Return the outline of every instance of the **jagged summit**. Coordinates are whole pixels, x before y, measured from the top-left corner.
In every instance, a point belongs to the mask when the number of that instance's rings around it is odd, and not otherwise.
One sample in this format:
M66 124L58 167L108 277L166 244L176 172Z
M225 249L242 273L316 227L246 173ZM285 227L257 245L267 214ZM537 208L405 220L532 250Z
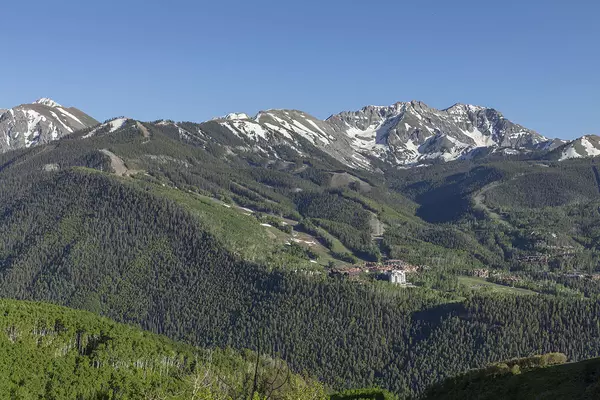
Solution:
M58 107L62 107L60 104L49 98L41 98L31 103L34 104L39 104L54 108Z
M212 120L233 120L246 119L250 119L249 115L245 113L229 113L229 114L222 116L212 118Z
M451 113L455 113L474 112L481 111L486 109L486 107L462 103L456 103L451 106L445 109L441 110L442 111ZM494 109L489 109L492 110Z
M531 151L534 145L548 140L536 132L510 122L494 109L458 103L444 110L435 109L420 101L407 102L399 102L389 106L367 106L358 111L339 113L328 118L327 122L335 126L337 131L345 133L353 139L354 146L365 151L377 152L391 162L398 164L412 164L437 159L448 161L473 156L473 150L480 148L497 148L508 147L522 152Z
M356 111L344 111L330 116L324 121L298 110L276 109L261 111L252 119L245 114L230 114L220 120L222 125L239 137L250 140L255 147L266 141L264 151L273 143L285 143L296 149L297 136L307 140L340 161L353 167L373 169L375 164L383 162L399 166L407 166L432 162L436 160L448 161L478 157L488 154L525 154L537 151L550 151L564 143L554 140L550 140L538 133L510 121L495 109L471 104L458 103L441 110L431 107L419 100L397 102L388 106L367 105Z

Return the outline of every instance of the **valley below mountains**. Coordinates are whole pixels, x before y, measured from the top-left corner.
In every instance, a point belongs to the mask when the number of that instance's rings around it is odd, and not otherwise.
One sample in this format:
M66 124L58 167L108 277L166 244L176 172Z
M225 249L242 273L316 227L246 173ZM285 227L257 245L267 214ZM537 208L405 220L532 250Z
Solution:
M80 110L44 99L0 111L0 298L0 342L5 354L0 362L0 389L17 397L59 398L346 399L493 398L558 393L582 399L597 392L597 361L582 361L600 356L600 177L597 166L600 138L591 134L572 140L551 139L508 120L495 109L459 104L440 111L415 100L339 113L322 121L298 110L265 110L252 117L239 112L202 122L144 121L120 117L100 123ZM40 359L40 363L18 364L19 359ZM560 377L570 390L550 383ZM516 390L514 385L525 385L534 392Z

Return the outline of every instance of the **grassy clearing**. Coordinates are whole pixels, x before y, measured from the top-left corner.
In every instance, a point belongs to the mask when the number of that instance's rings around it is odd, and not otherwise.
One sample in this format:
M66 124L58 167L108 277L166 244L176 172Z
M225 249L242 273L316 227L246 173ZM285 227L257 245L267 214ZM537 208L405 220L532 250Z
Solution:
M526 289L512 287L501 285L495 283L489 282L482 278L465 276L458 276L459 283L460 283L472 289L477 290L489 290L499 292L516 294L523 295L533 295L537 294L536 292Z
M265 226L252 214L245 209L232 205L228 205L216 199L195 193L186 192L175 188L144 182L138 182L155 195L167 198L176 202L196 216L204 228L222 242L227 249L237 254L246 260L257 262L265 265L295 268L304 268L317 266L307 260L291 256L283 251L286 242L291 242L292 236L274 227ZM332 258L327 249L320 245L310 246L319 256L318 264L325 266ZM318 242L314 237L300 233L302 240ZM298 243L304 247L310 247L302 243Z
M285 262L291 268L303 268L308 261L295 257L289 257L281 251L287 243L292 242L292 236L276 228L262 225L251 210L232 204L227 204L215 198L187 191L159 182L143 179L128 179L120 177L115 177L124 183L134 185L157 196L167 198L179 204L196 216L204 229L216 237L229 250L246 260L260 263L265 265L278 266ZM327 266L331 260L339 265L341 261L332 257L332 252L353 254L353 253L336 238L330 235L333 243L332 251L323 246L314 236L303 232L296 232L295 238L302 240L299 245L305 248L310 249L318 255L318 265ZM292 226L297 225L297 221L270 215ZM314 241L316 245L309 245L303 241ZM317 264L309 263L308 267L314 268Z
M259 221L252 215L245 215L242 210L233 207L229 208L217 200L209 197L193 193L189 193L173 188L150 184L145 184L153 194L171 199L184 207L198 218L205 229L223 242L226 247L231 251L250 261L262 261L275 250L277 244L281 244L281 240L269 234L269 230L276 231L276 229L267 228L260 225Z

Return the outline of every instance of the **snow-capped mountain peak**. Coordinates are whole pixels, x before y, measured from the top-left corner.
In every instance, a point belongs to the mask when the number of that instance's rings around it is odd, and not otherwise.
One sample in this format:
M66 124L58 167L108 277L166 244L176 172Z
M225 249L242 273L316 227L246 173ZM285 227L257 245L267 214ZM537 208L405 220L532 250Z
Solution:
M228 113L224 118L224 119L231 120L246 119L250 119L250 118L247 114L243 113Z
M485 110L485 107L467 104L460 103L456 103L450 107L446 109L442 110L450 114L459 115L464 115L469 113L474 113ZM503 118L502 114L498 113L502 119ZM496 110L490 109L494 111Z
M32 103L35 104L39 104L54 108L61 107L62 107L60 104L49 98L41 98Z
M0 113L0 152L46 143L60 138L81 129L96 125L97 121L76 108L67 108L48 98L42 98L30 104L23 104Z

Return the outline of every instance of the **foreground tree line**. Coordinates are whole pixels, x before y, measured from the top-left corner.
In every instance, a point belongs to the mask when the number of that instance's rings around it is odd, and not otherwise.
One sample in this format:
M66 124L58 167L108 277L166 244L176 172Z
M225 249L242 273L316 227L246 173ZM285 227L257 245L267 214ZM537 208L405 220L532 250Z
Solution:
M0 393L9 398L21 399L32 398L61 399L165 399L230 400L238 399L275 400L324 400L329 398L322 384L293 373L282 360L258 355L250 351L238 352L232 350L200 349L180 343L88 313L47 304L10 300L0 300Z

